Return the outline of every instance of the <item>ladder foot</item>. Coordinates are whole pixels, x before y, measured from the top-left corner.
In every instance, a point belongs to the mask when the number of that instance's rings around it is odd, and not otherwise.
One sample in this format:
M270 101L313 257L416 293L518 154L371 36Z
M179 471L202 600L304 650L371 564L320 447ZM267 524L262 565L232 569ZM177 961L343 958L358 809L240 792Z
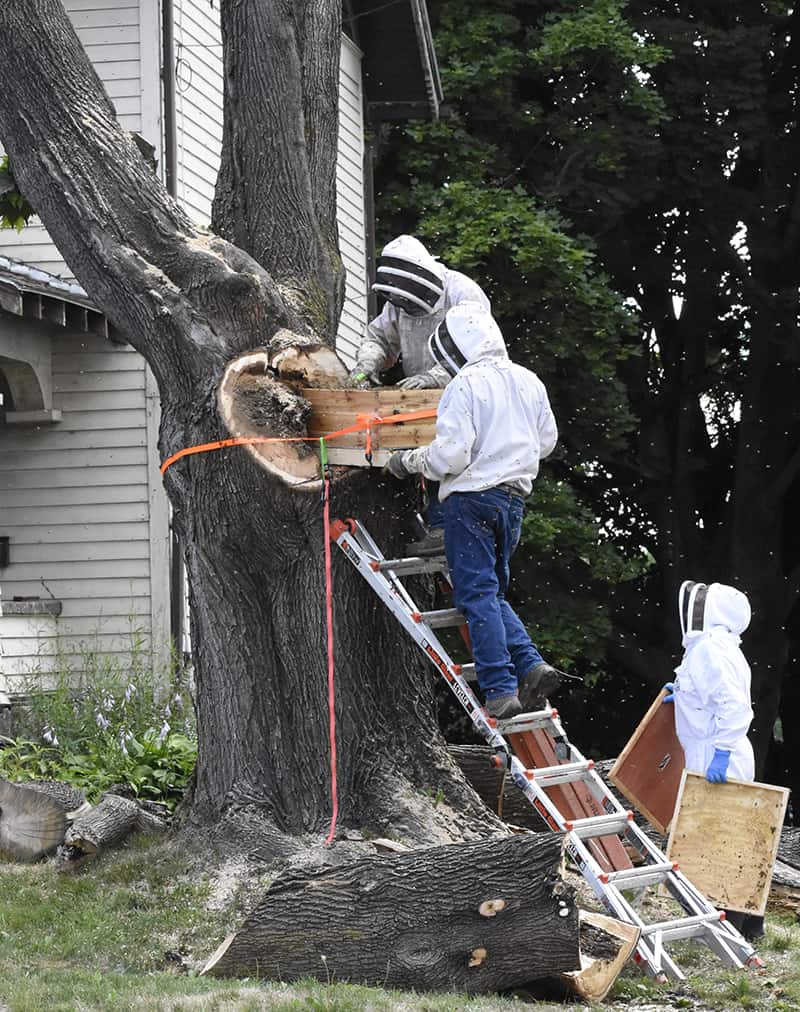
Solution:
M663 973L659 973L654 977L654 981L658 984L666 985L669 981L667 975Z
M761 957L754 953L746 962L746 966L751 969L765 969L767 964Z

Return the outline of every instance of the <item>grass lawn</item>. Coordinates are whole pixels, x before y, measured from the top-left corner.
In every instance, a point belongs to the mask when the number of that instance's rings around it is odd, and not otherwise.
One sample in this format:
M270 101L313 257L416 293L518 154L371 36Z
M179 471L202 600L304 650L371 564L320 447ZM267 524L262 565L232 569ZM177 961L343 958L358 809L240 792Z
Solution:
M251 980L224 982L197 977L197 970L236 923L237 912L254 901L222 888L219 878L199 878L185 855L141 835L120 850L107 854L77 874L57 874L50 865L0 865L0 1012L39 1012L89 1010L262 1010L411 1010L484 1012L561 1007L498 997L470 999L460 995L414 995L349 985L311 981L289 984ZM676 1009L750 1009L779 1012L800 1011L800 928L791 918L775 914L768 919L768 935L759 950L769 964L765 972L726 972L701 946L683 946L679 961L691 975L687 983L656 988L632 966L620 977L603 1008Z

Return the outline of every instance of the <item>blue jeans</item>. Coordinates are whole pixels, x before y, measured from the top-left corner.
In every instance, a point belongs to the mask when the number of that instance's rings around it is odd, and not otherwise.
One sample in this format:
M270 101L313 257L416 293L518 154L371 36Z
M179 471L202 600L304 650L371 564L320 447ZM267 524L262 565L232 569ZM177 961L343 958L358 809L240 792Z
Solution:
M466 615L479 685L488 700L515 694L528 672L543 660L518 616L505 599L509 583L509 560L519 542L524 504L520 498L494 488L479 492L451 493L443 503L446 554L454 591L454 604Z
M428 502L426 514L427 524L428 528L442 528L444 525L444 506L439 499L439 482L433 481L426 479L425 484L425 489L427 494Z

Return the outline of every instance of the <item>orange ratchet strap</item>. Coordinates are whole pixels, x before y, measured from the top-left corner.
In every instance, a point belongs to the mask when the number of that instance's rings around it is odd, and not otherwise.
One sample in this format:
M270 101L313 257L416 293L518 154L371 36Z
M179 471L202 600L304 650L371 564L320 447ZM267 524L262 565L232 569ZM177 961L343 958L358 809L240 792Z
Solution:
M176 452L164 460L159 468L162 476L170 466L178 460L190 455L241 445L255 445L267 443L313 441L318 444L320 436L308 437L235 437L188 447ZM428 409L419 411L382 417L375 415L360 414L356 416L356 421L353 425L321 437L328 441L363 430L367 432L368 453L372 450L371 427L379 425L388 425L422 420L436 417L437 409Z

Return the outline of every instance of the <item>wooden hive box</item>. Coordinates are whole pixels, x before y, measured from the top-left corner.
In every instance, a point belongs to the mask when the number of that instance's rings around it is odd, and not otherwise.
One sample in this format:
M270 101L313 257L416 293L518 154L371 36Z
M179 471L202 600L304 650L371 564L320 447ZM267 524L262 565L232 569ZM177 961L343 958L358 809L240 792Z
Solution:
M789 793L788 789L771 785L731 780L723 784L711 784L700 774L684 770L667 850L668 859L678 862L682 873L718 907L762 916L765 910Z
M662 703L666 693L663 689L648 710L619 756L609 774L610 780L662 835L667 835L673 814L684 767L684 754L675 730L673 705Z
M395 450L428 445L435 437L435 416L410 422L391 424L377 424L377 419L424 411L435 411L442 393L441 389L408 391L394 387L384 387L367 390L331 389L304 389L300 392L311 404L312 412L308 425L308 435L321 437L352 426L360 416L376 418L376 423L371 428L372 466L383 466ZM367 431L362 429L330 440L327 445L329 459L332 464L368 467L371 463L366 459L367 443Z

